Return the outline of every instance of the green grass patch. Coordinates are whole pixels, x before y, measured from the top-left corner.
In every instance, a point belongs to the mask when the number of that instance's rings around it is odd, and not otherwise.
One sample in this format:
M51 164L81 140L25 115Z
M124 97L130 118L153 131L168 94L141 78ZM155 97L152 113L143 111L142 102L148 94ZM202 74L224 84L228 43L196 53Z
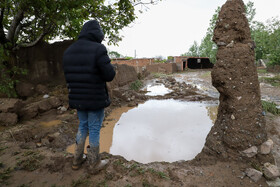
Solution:
M257 69L257 72L260 73L267 73L267 69Z
M280 113L280 109L278 109L276 104L273 102L263 101L262 99L262 106L264 111L269 112L275 115L279 115Z
M280 75L278 75L274 77L263 77L260 79L263 83L264 82L271 84L271 85L276 87L280 87Z
M3 171L0 171L0 184L3 184L8 185L7 181L11 176L11 172L14 171L10 168L7 169Z
M210 71L203 73L201 77L206 78L211 77L211 71Z
M130 172L131 171L139 167L140 166L136 163L133 163L129 168Z
M40 167L40 163L44 158L45 157L38 153L40 152L29 151L26 151L23 155L24 159L17 161L16 167L23 170L29 171L33 171L39 168Z
M137 91L140 90L140 89L143 85L142 81L138 80L135 81L130 84L130 89L133 90Z
M156 78L166 77L167 75L163 73L153 73L153 77Z
M149 168L148 171L151 172L151 173L156 175L161 178L169 180L170 178L169 179L168 175L163 172L154 170L153 168Z

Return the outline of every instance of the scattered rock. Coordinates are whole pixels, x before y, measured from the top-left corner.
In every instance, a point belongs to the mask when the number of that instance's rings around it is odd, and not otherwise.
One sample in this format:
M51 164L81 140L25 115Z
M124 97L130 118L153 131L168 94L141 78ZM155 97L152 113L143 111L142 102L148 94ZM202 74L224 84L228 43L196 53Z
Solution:
M19 114L22 119L25 120L31 119L38 115L38 105L36 105L32 104L27 106L23 108L21 109L23 110L20 110Z
M34 90L34 85L30 83L25 82L21 82L16 85L16 90L17 94L21 97L28 97L32 96L35 92L34 93L35 88Z
M271 181L267 181L268 186L273 187L279 187L280 185L280 178L275 179L277 180Z
M270 180L274 180L278 177L280 176L280 171L279 173L278 167L270 163L265 163L263 168L263 172L265 177Z
M49 100L42 100L37 103L39 111L40 112L44 112L50 110L52 107L51 102L50 104Z
M55 139L59 137L60 135L60 133L58 132L53 133L55 134L48 135L49 142L51 139Z
M47 94L49 91L48 87L44 85L38 84L35 89L36 93L41 94Z
M21 109L19 113L21 118L25 120L31 119L38 115L39 112L42 113L54 108L58 108L62 103L61 100L55 97L50 97L50 98L33 103L30 104Z
M42 97L45 99L49 98L49 96L50 95L46 94Z
M63 106L59 109L63 112L66 112L67 110L67 108Z
M226 43L224 42L217 42L217 45L220 46L226 46Z
M0 112L5 112L3 113L8 112L17 113L23 105L23 104L22 100L18 99L10 98L0 98Z
M255 154L256 156L258 152L258 148L255 146L254 146L250 147L250 148L243 151L242 150L242 154L243 154L248 157L250 158L255 156Z
M260 149L260 153L263 154L269 154L271 151L273 147L273 141L270 139L268 140L261 145Z
M133 102L128 103L127 107L128 106L129 107L133 107L138 106L138 103L131 101Z
M258 182L262 177L263 173L257 170L252 168L247 168L245 172L247 176L255 182Z
M233 48L234 46L234 41L232 41L225 47L229 48Z
M37 147L42 147L42 143L39 142L37 143L36 144Z
M49 140L46 138L42 138L41 140L41 144L45 146L50 144Z
M56 97L52 97L50 98L49 99L49 103L51 104L52 108L57 108L62 104L61 100Z
M9 125L15 125L18 121L18 115L14 113L0 113L0 125L8 126Z

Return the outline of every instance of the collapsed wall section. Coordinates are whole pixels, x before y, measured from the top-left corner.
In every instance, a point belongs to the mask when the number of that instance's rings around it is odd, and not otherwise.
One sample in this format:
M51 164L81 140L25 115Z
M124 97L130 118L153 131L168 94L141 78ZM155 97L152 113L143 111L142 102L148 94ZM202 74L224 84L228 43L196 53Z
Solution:
M213 41L218 45L217 62L212 71L212 84L220 92L218 115L215 123L207 137L205 146L202 152L221 155L228 158L228 152L237 152L242 151L252 146L258 146L267 140L265 128L265 120L262 111L259 82L255 65L254 46L251 38L249 25L245 13L245 6L242 0L228 0L221 9L214 32Z

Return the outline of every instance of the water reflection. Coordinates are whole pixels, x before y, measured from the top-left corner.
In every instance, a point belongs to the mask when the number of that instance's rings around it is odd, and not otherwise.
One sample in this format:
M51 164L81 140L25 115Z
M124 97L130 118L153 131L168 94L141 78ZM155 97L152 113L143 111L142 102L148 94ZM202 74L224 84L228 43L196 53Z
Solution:
M161 84L153 84L151 85L147 85L147 89L146 87L145 91L149 92L144 95L153 96L163 96L173 91L165 87L165 85Z
M208 106L206 104L191 102L183 102L172 100L166 100L162 101L158 100L151 100L144 103L122 115L114 129L112 146L109 153L116 155L121 155L129 160L134 160L142 163L146 163L156 161L166 161L171 162L181 160L189 160L194 158L202 149L205 142L205 139L215 119L208 116L208 111L206 107L211 108L215 110L216 106ZM215 113L210 112L211 115Z
M60 120L51 120L53 121L44 122L40 122L40 124L46 127L50 127L58 125L62 123L62 121Z
M124 157L128 160L134 160L143 163L147 163L155 161L163 161L172 162L180 160L188 160L192 159L200 152L204 145L206 137L216 119L217 111L217 105L193 102L185 102L173 100L151 100L139 105L137 108L124 107L116 109L104 120L105 127L101 129L100 146L100 152L104 151L116 155L120 155ZM73 153L74 151L74 145L67 147L67 151ZM88 146L88 139L86 144Z

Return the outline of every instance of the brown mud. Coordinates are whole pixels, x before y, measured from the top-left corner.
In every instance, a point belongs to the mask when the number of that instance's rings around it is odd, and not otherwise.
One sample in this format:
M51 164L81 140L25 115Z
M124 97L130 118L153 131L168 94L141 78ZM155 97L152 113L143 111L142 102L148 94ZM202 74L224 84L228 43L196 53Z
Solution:
M251 186L267 186L264 177L256 183L247 178L244 172L246 168L251 167L259 168L254 161L250 162L229 160L219 161L212 157L206 157L200 161L180 161L172 163L164 162L158 162L143 164L133 161L127 161L122 157L106 153L102 153L102 157L110 159L110 164L108 168L97 175L93 176L87 175L85 167L78 171L72 171L71 168L72 155L66 151L67 147L74 143L77 129L78 120L75 110L68 110L62 114L60 110L52 109L31 120L26 120L15 126L7 127L1 133L2 140L0 144L1 180L1 186L18 186L22 185L31 186L137 186L206 186ZM127 107L131 102L142 103L149 99L169 99L175 97L185 101L198 100L202 98L200 101L209 100L210 96L198 94L198 90L189 85L184 86L171 78L179 76L185 77L185 74L193 74L199 80L211 80L210 73L205 71L204 74L198 71L172 75L155 79L158 81L171 88L178 87L188 91L188 93L195 93L187 96L181 95L181 91L174 92L164 96L145 96L145 92L141 91L136 92L138 96L133 101L129 101L136 91L123 88L125 97L121 98L114 97L113 102L110 108L106 109L106 117L104 122L104 126L110 126L114 124L122 113L130 109L132 107ZM273 154L276 155L276 160L279 164L280 132L279 125L280 121L280 117L270 115L266 115L268 137L272 138L275 143ZM64 98L67 102L67 97L57 91L57 97ZM125 110L120 110L119 106L123 106ZM215 97L210 99L214 101L218 101Z
M253 46L249 37L248 23L245 19L243 3L241 0L228 0L226 5L222 8L215 34L214 39L221 48L218 54L218 62L213 71L212 78L215 86L221 94L218 118L214 127L209 134L207 146L209 151L203 151L197 159L188 161L184 160L171 163L167 162L156 162L145 164L125 160L122 156L113 155L103 152L101 156L110 160L109 166L97 175L87 175L85 164L79 171L72 171L71 164L74 156L66 151L67 147L74 143L78 125L77 115L75 110L68 109L66 88L57 88L52 91L48 99L42 100L43 95L36 96L27 99L24 104L27 104L20 116L21 120L17 125L6 127L0 134L0 186L91 186L96 187L107 186L112 187L147 186L188 186L197 187L211 186L215 187L224 186L244 186L248 187L267 186L266 180L263 176L258 182L254 182L245 175L246 168L254 168L261 171L261 160L271 159L270 155L261 159L259 154L249 159L238 155L238 151L251 145L258 145L268 138L272 139L275 144L272 151L276 165L280 163L279 151L280 147L280 131L279 127L280 117L269 114L265 116L261 116L259 85L257 79L256 69L252 63ZM155 80L174 91L163 96L147 96L144 91L133 91L126 86L115 89L115 85L111 85L112 105L105 112L105 126L114 121L110 114L113 110L124 106L133 107L150 99L173 99L187 101L217 101L217 97L205 94L191 85L174 80L178 74L159 78ZM203 76L202 80L211 80L210 73ZM231 128L236 123L237 128L225 129L226 121ZM260 125L253 127L251 124L256 122ZM232 61L236 63L223 63L223 57L225 62ZM241 111L243 107L247 107L247 111ZM256 134L260 134L259 138L253 138ZM241 105L237 104L240 100L244 101ZM245 77L242 84L239 79ZM234 136L241 136L237 141ZM218 151L222 154L211 154ZM247 97L238 99L241 95ZM221 137L214 137L217 133ZM248 85L244 88L241 84Z

